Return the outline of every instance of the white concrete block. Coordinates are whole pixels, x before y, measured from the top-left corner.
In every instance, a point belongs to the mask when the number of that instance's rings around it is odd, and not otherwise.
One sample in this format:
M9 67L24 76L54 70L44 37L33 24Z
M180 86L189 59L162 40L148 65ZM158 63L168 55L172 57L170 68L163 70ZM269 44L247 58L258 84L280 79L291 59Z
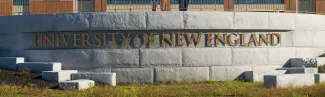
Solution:
M185 25L185 29L233 29L234 23L233 25L234 19L234 13L232 12L222 12L204 11L200 11L196 12L184 12Z
M278 29L285 30L283 29L288 30L294 30L295 28L295 15L297 14L287 13L269 13L269 29Z
M82 90L90 88L94 86L95 86L95 81L84 79L79 79L79 80L63 81L59 82L59 88L63 90Z
M76 73L78 73L78 70L62 70L60 71L43 71L42 74L42 79L47 81L56 82L71 80L71 74Z
M60 71L61 69L61 65L62 67L61 63L57 62L26 62L24 63L18 63L18 70L21 70L25 68L29 70L29 72L35 72L50 71Z
M113 67L112 72L116 73L117 84L118 83L153 83L154 76L153 69L154 68L114 68Z
M174 82L172 81L179 82L197 82L209 80L209 67L158 67L160 68L155 68L155 81L158 82Z
M103 68L107 68L103 65L99 65L91 63L94 61L92 60L93 54L93 50L89 49L62 49L60 50L27 50L13 51L9 51L5 53L6 55L4 56L16 57L18 56L25 57L25 60L27 60L31 62L61 62L62 64L62 69L79 69L77 70L86 69L90 69Z
M316 84L317 83L321 83L325 82L325 73L318 73L320 74L316 74L314 75L315 79Z
M0 68L4 69L17 70L18 69L18 65L16 64L23 63L25 62L23 57L0 57Z
M318 57L316 58L317 64L317 66L321 66L325 65L325 57Z
M325 47L325 38L324 40L325 35L325 31L315 31L313 35L312 33L313 37L312 35L312 40L313 46L321 47Z
M284 32L280 33L281 35L281 44L280 42L281 47L292 47L293 45L293 38L292 40L293 35L291 35L295 32L291 31L288 31L290 32Z
M276 70L276 69L281 67L281 65L256 65L258 66L253 66L252 71L246 71L245 74L245 79L246 81L257 82L263 82L263 79L264 75L274 75L285 74L286 72L286 70Z
M313 37L313 32L311 31L296 31L292 32L293 47L294 46L311 46L313 45L312 40L313 42L312 35Z
M183 62L184 66L208 66L225 65L231 65L232 61L232 55L231 48L183 48L182 51Z
M172 48L170 49L140 49L140 53L141 57L140 61L141 63L141 67L154 66L182 66L182 53L180 48Z
M90 29L93 30L142 30L146 29L146 23L145 12L111 12L109 13L93 13L89 14Z
M290 67L303 67L304 66L304 62L303 58L291 58L289 59L290 63Z
M211 69L211 77L210 79L215 81L219 81L234 80L244 80L245 78L245 72L248 71L252 71L252 66L212 66Z
M8 33L0 33L0 50L12 51L15 50L22 50L26 49L25 44L26 43L28 43L24 40L26 39L24 38L26 34L22 33L13 33L15 32L10 33L6 32ZM31 42L33 41L31 40L30 40Z
M139 50L137 49L110 49L106 50L94 50L94 56L92 58L94 66L95 65L102 68L107 67L138 67L139 65Z
M253 64L257 65L261 64L262 65L269 64L268 57L268 49L266 48L232 48L233 56L233 60L232 58L233 63L231 64L236 65L240 65Z
M11 32L9 33L16 32L37 32L48 31L52 31L53 22L53 15L49 14L47 15L43 14L41 15L26 15L8 16L4 16L0 18L0 23L1 31L0 31L1 33L5 32L6 33Z
M290 68L279 68L276 70L287 70L286 74L314 74L318 73L318 69L316 68L306 68L296 67L292 67Z
M105 66L93 64L92 61L93 54L93 50L87 49L72 49L68 50L51 50L47 51L50 52L51 56L50 58L54 58L52 60L56 62L61 62L63 64L63 68L66 69L92 69L96 68L105 67ZM27 56L31 56L31 53L30 55ZM72 58L74 59L71 59Z
M280 75L265 75L264 78L264 86L267 87L276 87L281 88L294 87L298 87L309 86L314 85L314 74L284 74Z
M268 29L268 23L269 25L268 20L269 22L268 17L269 19L268 14L269 13L263 12L257 12L259 13L253 12L235 12L234 25L235 29Z
M71 74L71 78L72 80L81 79L89 79L94 81L98 83L103 83L108 84L114 86L116 86L116 73L102 72L80 72L82 73L77 73Z
M313 48L309 47L311 48L305 47L296 47L296 57L299 58L312 58L317 57L323 54L324 52L324 48Z
M308 14L297 14L295 18L296 28L296 30L324 30L325 28L324 29L325 24L324 21L324 17L322 15Z
M30 62L53 62L55 60L53 56L54 53L56 53L50 50L24 50L24 52L22 52L26 58L26 60L28 60ZM58 62L60 62L59 60Z
M89 17L89 13L70 13L68 14L55 14L54 17L54 22L55 20L53 27L55 28L52 30L57 31L74 31L89 30L89 23L88 19Z
M79 72L111 72L111 69L113 68L98 68L96 69L91 69L79 70Z
M294 58L295 56L295 48L293 47L283 47L279 48L268 48L269 56L269 64L285 64L290 58Z
M150 11L145 13L147 13L147 30L168 29L184 29L184 25L183 14L182 12L172 11L156 12L152 12Z

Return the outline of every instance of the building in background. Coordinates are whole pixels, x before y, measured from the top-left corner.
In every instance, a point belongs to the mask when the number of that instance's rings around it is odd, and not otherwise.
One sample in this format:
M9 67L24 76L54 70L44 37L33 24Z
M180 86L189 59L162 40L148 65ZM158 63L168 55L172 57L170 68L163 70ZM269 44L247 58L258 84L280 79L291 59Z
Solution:
M65 13L88 12L100 12L123 11L148 11L152 10L152 0L0 0L0 16L7 15L13 15L36 14L42 14ZM222 10L227 11L272 11L277 10L289 12L317 13L321 14L325 13L325 0L191 0L188 11L195 10L207 10L211 11L215 10L222 11ZM170 0L171 7L172 11L178 10L178 0Z

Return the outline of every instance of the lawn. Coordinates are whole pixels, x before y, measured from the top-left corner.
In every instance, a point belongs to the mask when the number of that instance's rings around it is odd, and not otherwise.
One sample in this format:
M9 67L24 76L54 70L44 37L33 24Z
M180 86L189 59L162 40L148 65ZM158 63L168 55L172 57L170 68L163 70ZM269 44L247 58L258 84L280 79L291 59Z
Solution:
M10 85L0 84L0 97L23 97L28 96L57 97L135 97L144 96L146 97L151 96L155 97L160 96L171 96L175 97L176 96L180 97L189 96L199 96L203 97L210 96L226 96L263 97L325 97L325 85L324 83L313 86L298 88L284 88L280 89L274 88L264 88L262 83L258 83L235 81L227 81L223 82L212 82L190 83L179 83L163 84L165 83L158 84L154 84L146 85L142 84L120 85L113 87L106 85L98 84L94 87L87 90L75 91L63 91L55 89L41 88L37 88L32 84L25 86L16 86Z

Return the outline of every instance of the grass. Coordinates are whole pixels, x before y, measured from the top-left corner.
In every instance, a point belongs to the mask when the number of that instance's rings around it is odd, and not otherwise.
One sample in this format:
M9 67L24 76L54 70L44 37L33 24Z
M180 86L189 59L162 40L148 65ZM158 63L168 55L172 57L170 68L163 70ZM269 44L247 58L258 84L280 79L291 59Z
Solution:
M23 68L23 69L19 71L19 75L23 76L24 75L28 75L29 74L29 70L27 68Z
M325 96L325 83L319 84L312 86L300 88L264 88L262 83L241 82L237 81L228 81L224 82L211 82L191 83L181 84L177 83L167 84L160 84L142 85L136 84L121 86L112 87L107 85L98 85L92 88L86 90L76 91L66 91L47 89L39 89L32 86L19 87L0 84L0 97L23 97L27 96L47 97L138 97L142 96L149 97L163 97L167 96L180 97L199 96L203 97L212 96L224 96L257 97L321 97Z

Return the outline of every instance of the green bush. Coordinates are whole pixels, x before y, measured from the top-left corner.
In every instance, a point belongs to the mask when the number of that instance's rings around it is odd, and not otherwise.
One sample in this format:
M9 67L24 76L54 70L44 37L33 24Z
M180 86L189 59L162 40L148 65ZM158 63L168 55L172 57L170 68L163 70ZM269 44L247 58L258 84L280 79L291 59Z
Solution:
M29 70L27 68L23 68L23 69L19 71L19 75L23 76L24 75L28 75L29 74Z
M319 66L318 69L318 73L325 73L325 65L321 65L323 66Z

